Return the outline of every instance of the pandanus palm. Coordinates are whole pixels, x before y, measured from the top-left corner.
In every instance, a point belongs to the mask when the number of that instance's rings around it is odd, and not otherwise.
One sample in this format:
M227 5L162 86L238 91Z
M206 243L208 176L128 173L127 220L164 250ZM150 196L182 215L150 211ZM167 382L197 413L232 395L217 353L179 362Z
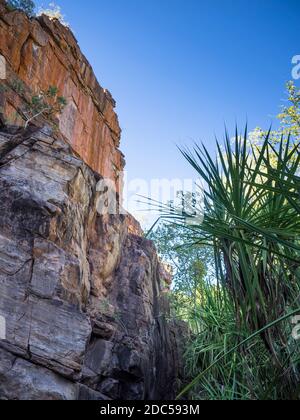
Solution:
M241 331L241 343L245 330L252 336L258 333L275 368L279 373L282 387L291 390L299 379L298 372L292 364L292 351L289 345L291 333L287 328L286 315L289 311L294 314L300 306L300 205L299 194L300 190L299 165L300 161L299 146L290 138L281 140L280 144L275 148L269 140L270 132L266 137L261 147L254 149L249 143L246 129L244 136L236 135L234 141L226 134L224 151L217 142L217 159L213 160L204 146L195 146L193 150L182 150L183 155L204 181L204 221L200 224L194 223L188 227L191 241L196 244L209 244L214 246L217 277L221 286L229 291L235 310L237 331Z

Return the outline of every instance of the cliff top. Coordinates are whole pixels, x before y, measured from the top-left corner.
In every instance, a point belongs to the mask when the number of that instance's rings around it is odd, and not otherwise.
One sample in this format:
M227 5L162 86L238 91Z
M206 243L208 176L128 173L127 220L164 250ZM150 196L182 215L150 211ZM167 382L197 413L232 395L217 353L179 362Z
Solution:
M110 92L100 86L90 64L79 48L78 42L70 29L62 24L56 19L52 20L44 15L37 18L30 18L20 11L11 11L6 5L4 0L0 0L0 54L5 58L7 66L6 79L1 81L5 88L0 91L0 105L4 116L11 124L22 124L24 117L24 104L30 101L29 88L33 95L41 91L45 91L51 86L56 86L61 96L66 97L67 104L62 113L58 117L59 130L73 148L91 168L105 177L118 181L118 173L123 170L125 164L123 156L119 149L121 134L118 118L114 109L116 104Z

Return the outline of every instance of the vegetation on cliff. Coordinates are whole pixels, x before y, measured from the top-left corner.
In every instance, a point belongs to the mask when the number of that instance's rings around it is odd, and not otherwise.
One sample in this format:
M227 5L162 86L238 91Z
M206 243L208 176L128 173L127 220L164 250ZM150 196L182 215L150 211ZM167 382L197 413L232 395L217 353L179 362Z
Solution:
M20 10L24 12L30 17L34 16L35 12L35 3L31 0L7 0L7 3L10 8L14 10Z
M99 399L142 399L173 398L180 372L180 346L176 342L172 323L164 322L169 307L164 298L167 290L161 288L162 270L151 242L132 232L131 219L117 216L106 220L95 211L98 174L117 179L125 163L119 150L120 130L111 95L97 84L92 71L68 30L64 30L63 41L58 44L48 42L56 29L51 20L59 19L65 25L59 7L53 5L37 13L47 15L50 19L27 19L24 39L15 49L31 58L31 51L39 52L39 60L34 59L35 83L45 56L58 87L38 86L37 95L27 97L27 108L23 107L24 87L18 77L22 72L28 84L33 82L29 61L18 61L13 53L8 61L12 78L1 86L13 95L2 111L11 112L11 103L18 116L21 111L25 128L40 116L48 119L62 113L67 101L59 92L68 92L68 111L60 122L67 141L71 143L76 153L62 141L41 130L27 137L6 130L1 135L1 183L4 248L2 262L3 309L10 323L10 345L25 353L18 359L2 348L1 355L12 368L3 370L0 396L10 399L24 398ZM169 292L173 316L187 322L193 335L186 348L186 377L192 381L180 393L179 397L188 395L195 399L230 400L271 399L299 399L300 363L299 319L300 307L300 178L299 174L300 92L291 81L287 86L290 104L281 110L279 130L266 132L259 128L250 133L236 131L233 139L226 133L225 144L218 142L216 160L201 146L182 151L183 156L204 181L204 221L186 224L186 215L169 205L166 209L170 222L160 226L149 235L156 243L161 257L172 265L174 270L174 288ZM7 0L10 9L23 11L31 18L36 14L33 0ZM11 316L11 308L22 308L29 300L33 308L20 316ZM66 50L71 57L67 67L58 61L53 65L57 53L66 58ZM10 45L10 36L18 31L11 25L5 42ZM20 252L19 237L25 238L26 252ZM24 282L31 286L23 291ZM32 361L34 372L27 367Z
M35 2L32 0L6 0L7 4L10 9L15 10L23 11L28 17L32 17L44 15L48 16L52 20L56 19L60 21L63 25L69 27L69 24L65 20L65 18L61 11L61 7L52 2L46 7L47 8L42 7L37 10Z

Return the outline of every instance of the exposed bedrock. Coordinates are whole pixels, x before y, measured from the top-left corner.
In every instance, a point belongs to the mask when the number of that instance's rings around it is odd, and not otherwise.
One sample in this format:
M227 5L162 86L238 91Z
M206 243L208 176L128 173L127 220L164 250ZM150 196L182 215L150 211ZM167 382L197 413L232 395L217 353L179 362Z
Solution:
M96 208L101 195L97 190L97 184L103 177L112 179L117 185L119 171L123 169L124 161L119 148L120 130L111 95L99 85L88 62L82 54L71 31L60 24L45 17L29 20L24 13L8 10L0 0L0 53L6 60L7 77L0 82L0 344L0 399L66 400L147 399L173 399L182 380L181 340L185 333L185 327L169 319L169 308L166 290L170 278L159 261L153 244L144 238L138 223L129 215L99 215ZM46 89L55 84L66 98L68 104L62 115L57 115L58 123L56 128L42 120L24 130L24 119L23 110L31 95L41 89Z
M8 131L0 133L0 317L6 321L6 337L0 341L0 399L161 399L174 397L181 374L179 326L168 320L169 313L164 280L168 278L159 262L154 246L137 231L136 223L129 215L101 216L96 211L99 194L96 187L100 177L76 156L65 141L53 138L50 132L45 129L24 136L15 148L8 147L16 136Z

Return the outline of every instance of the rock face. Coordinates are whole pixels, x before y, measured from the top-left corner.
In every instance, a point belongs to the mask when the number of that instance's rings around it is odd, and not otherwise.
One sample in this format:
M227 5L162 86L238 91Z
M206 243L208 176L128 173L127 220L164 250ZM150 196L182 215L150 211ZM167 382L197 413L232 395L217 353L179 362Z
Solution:
M0 399L161 399L174 397L180 373L179 348L176 337L176 325L167 321L168 307L163 290L163 272L152 243L135 233L131 233L133 223L129 215L101 216L96 211L99 194L96 187L100 177L73 153L69 145L46 130L16 134L9 130L0 132L0 316L6 320L6 338L0 341ZM18 137L18 145L13 147Z
M106 177L118 182L118 173L124 168L124 160L119 148L121 131L119 125L117 116L114 111L115 103L110 93L99 85L90 65L81 52L73 33L58 21L42 16L37 19L30 19L23 13L16 11L9 11L5 5L4 0L0 0L0 53L5 57L7 64L7 93L1 105L6 118L12 123L18 122L23 116L20 98L29 101L31 95L47 89L51 86L55 86L59 89L59 93L67 99L67 105L63 113L59 117L59 126L61 133L73 148L92 169ZM29 86L32 93L26 91Z
M128 215L101 215L96 212L101 193L97 191L97 183L105 176L114 177L115 168L123 165L118 147L120 132L110 95L98 85L90 67L82 55L71 33L57 22L52 22L45 18L29 20L22 12L8 12L0 1L0 52L8 61L8 75L24 81L24 91L32 82L35 86L58 84L72 97L72 104L60 120L61 132L45 125L31 126L26 130L4 124L0 131L0 399L91 400L124 399L173 399L181 374L179 326L168 320L169 313L164 281L169 282L169 277L160 264L153 244L145 239L137 223ZM6 79L1 97L6 114L9 107L14 107L18 112L26 98L26 92L13 92Z

